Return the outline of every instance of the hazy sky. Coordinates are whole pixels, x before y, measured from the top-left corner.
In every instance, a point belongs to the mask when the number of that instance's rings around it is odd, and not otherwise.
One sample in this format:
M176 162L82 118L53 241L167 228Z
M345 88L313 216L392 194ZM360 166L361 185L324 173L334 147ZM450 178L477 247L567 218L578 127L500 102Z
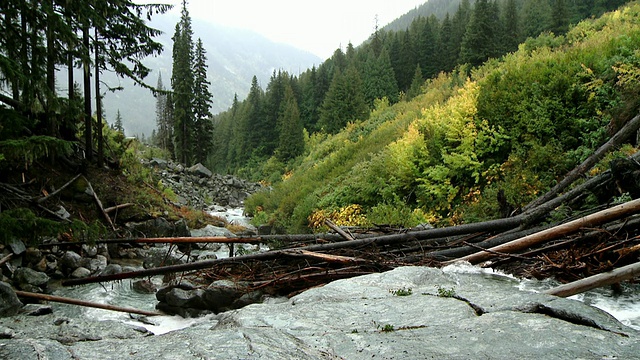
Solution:
M360 44L373 33L375 26L375 17L378 16L378 23L381 27L426 1L427 0L301 0L188 0L188 7L191 17L205 19L226 26L253 30L274 41L289 44L317 55L324 59L329 58L340 45L344 50L350 41L355 47ZM170 3L176 5L172 11L180 12L181 0L164 0L159 3Z

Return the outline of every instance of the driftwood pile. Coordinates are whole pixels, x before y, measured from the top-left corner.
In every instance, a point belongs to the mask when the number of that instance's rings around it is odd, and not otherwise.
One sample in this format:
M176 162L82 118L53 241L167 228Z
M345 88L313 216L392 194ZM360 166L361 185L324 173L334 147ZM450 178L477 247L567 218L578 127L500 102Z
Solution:
M584 175L609 152L636 134L640 125L640 115L631 120L589 158L572 171L550 191L509 217L483 222L449 227L417 230L383 229L366 234L339 228L330 222L326 223L335 233L304 235L276 235L256 237L203 238L121 239L112 242L155 242L178 243L194 242L243 243L266 243L276 250L221 259L201 261L113 275L71 280L65 281L63 285L73 285L182 272L206 284L219 279L230 279L245 283L249 290L261 289L268 293L288 295L338 279L387 270L400 266L411 265L443 266L460 260L504 269L517 275L541 278L554 277L563 282L570 282L596 275L596 280L584 280L573 289L550 290L549 293L565 296L590 288L632 279L640 275L640 162L640 153L616 161L610 170L587 179ZM549 220L549 214L561 206L570 207L579 203L587 196L594 193L605 194L610 203L573 218L555 222ZM634 200L615 204L610 200L624 193Z

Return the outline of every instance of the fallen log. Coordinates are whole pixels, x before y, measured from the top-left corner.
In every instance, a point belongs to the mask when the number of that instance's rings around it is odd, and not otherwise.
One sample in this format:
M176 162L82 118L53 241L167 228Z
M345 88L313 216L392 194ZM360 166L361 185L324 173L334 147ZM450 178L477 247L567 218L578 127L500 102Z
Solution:
M640 199L637 199L587 216L534 234L529 235L489 249L490 251L504 253L512 253L538 244L547 241L561 237L577 231L584 227L588 227L608 222L640 211ZM476 253L445 262L448 264L458 261L467 261L473 263L478 263L489 258L493 255L488 252L476 252Z
M114 211L133 206L135 205L132 203L125 203L123 204L122 204L114 206L107 208L104 209L105 213L109 213Z
M363 262L370 262L367 260L358 258L343 256L336 255L326 254L304 250L293 249L289 250L283 250L282 253L286 255L324 261L332 263L340 263L345 264Z
M121 312L132 313L149 316L154 316L163 315L162 313L117 306L91 302L75 299L44 294L21 291L16 290L15 292L17 296L22 297L56 302L69 304L102 309Z
M332 241L341 241L345 240L340 235L332 234L301 234L299 235L273 235L226 237L175 237L153 238L129 238L107 239L99 239L92 242L96 244L101 243L111 244L144 243L172 243L176 242L195 243L201 242L206 243L265 243L273 241L286 242L309 242ZM56 242L40 244L39 247L68 246L87 244L90 241L74 241L72 242Z
M56 190L51 193L50 193L43 197L39 198L38 197L35 203L40 204L46 201L57 194L62 191L69 186L79 178L83 175L79 174L77 175L62 186Z
M1 259L0 260L0 266L2 265L11 259L13 255L13 253L10 253Z
M563 297L567 297L597 288L618 283L622 281L629 280L634 278L640 276L640 262L638 262L604 273L599 274L570 283L566 284L545 291L542 293Z
M111 226L112 230L116 231L116 228L113 222L108 214L106 213L101 201L92 186L88 179L87 179L83 175L83 178L87 183L89 189L93 195L93 197L99 209L107 221L110 226Z
M349 234L348 234L329 219L325 219L325 223L327 226L335 231L344 238L344 239L349 241L355 239Z

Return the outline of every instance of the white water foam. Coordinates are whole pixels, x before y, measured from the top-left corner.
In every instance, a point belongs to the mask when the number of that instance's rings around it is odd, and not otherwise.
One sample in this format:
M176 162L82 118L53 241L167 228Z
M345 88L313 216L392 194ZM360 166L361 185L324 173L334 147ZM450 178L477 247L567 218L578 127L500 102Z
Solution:
M622 293L617 295L607 288L602 288L596 289L580 294L569 297L569 299L577 300L598 308L610 314L624 324L635 329L640 330L640 284L624 284ZM558 281L551 279L538 280L532 279L519 279L513 275L489 268L482 268L471 264L467 262L457 262L441 269L446 273L477 274L494 276L517 280L515 287L522 291L541 292L560 285Z

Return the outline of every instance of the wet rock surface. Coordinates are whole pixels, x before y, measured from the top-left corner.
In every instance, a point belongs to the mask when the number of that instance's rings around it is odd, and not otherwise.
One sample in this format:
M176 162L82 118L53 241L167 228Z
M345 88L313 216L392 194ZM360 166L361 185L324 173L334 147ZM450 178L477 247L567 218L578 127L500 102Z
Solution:
M125 358L148 359L245 359L249 358L276 359L560 359L574 358L595 359L635 359L640 353L640 333L623 325L605 312L576 301L518 290L516 280L500 276L462 273L423 267L403 267L384 273L336 281L325 286L306 291L282 303L249 305L241 309L210 315L192 327L154 337L138 326L106 321L100 322L83 319L61 319L54 313L33 318L23 315L0 319L0 334L6 334L0 341L0 358L23 359L116 359Z

